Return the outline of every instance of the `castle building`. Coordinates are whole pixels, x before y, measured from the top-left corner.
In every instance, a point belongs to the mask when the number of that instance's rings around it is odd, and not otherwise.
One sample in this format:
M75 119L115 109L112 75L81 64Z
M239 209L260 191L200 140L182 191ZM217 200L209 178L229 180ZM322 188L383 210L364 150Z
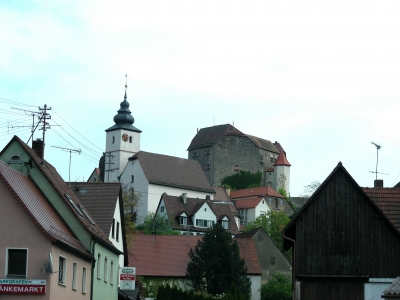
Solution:
M286 154L282 147L278 142L272 143L271 141L243 133L233 126L229 124L224 124L200 129L192 140L188 148L188 158L199 162L205 172L207 177L211 184L217 186L221 185L221 181L227 176L233 175L241 170L254 173L258 172L262 172L262 181L260 184L264 186L270 186L276 190L283 187L289 195L290 185L290 163L287 161Z

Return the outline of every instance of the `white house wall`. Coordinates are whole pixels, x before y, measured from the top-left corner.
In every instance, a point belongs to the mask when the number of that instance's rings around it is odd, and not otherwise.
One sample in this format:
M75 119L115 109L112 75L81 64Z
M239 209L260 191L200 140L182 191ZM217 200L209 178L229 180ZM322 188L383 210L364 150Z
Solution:
M114 210L114 216L113 216L115 223L115 227L118 223L119 225L119 237L120 237L118 241L116 239L116 235L113 239L112 234L112 228L110 229L110 233L109 238L110 240L116 248L122 252L124 252L123 243L122 229L120 213L119 198L116 203L116 206ZM119 258L119 265L120 267L124 267L124 255L120 255ZM116 227L115 228L115 234L116 232Z
M381 296L386 288L388 288L392 283L395 279L396 278L370 278L368 283L364 283L364 300L369 300L382 299Z
M264 200L261 200L259 204L255 207L255 216L256 218L260 216L261 215L261 211L262 212L268 213L266 212L270 211L270 208L268 207L267 200L263 199Z
M251 291L252 295L251 296L251 300L260 300L261 296L260 292L261 286L261 276L259 275L248 275L249 280L250 278L251 286Z

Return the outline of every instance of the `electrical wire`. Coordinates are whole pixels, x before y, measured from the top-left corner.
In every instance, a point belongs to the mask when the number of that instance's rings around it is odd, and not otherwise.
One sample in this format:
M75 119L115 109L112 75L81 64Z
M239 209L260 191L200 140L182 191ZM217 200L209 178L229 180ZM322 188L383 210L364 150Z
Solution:
M39 107L36 105L32 105L21 103L14 101L4 98L0 97L0 102L2 102L15 105L30 107Z
M57 116L58 116L72 129L88 142L97 148L98 148L102 153L104 149L101 148L91 142L83 136L77 131L67 122L53 109L53 110Z

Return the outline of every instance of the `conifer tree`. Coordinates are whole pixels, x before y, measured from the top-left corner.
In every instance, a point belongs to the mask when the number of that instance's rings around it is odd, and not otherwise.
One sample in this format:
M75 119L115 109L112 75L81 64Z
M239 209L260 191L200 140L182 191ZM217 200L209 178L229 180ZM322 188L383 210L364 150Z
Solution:
M191 260L188 264L186 274L193 284L196 290L205 290L210 294L214 295L226 293L231 285L232 282L246 298L244 299L249 299L251 292L251 283L247 276L247 270L244 259L240 258L240 252L238 244L232 237L230 233L224 229L221 225L217 223L212 227L207 230L202 240L199 240L195 248L190 250L189 255Z

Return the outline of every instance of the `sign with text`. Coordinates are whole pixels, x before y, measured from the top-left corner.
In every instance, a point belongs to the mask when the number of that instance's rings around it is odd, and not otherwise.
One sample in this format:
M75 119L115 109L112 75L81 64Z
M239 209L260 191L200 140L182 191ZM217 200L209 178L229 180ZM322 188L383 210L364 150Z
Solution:
M120 267L119 270L120 290L135 290L135 284L136 272L136 268L134 267Z
M0 294L46 294L46 280L41 280L21 279L0 279Z

